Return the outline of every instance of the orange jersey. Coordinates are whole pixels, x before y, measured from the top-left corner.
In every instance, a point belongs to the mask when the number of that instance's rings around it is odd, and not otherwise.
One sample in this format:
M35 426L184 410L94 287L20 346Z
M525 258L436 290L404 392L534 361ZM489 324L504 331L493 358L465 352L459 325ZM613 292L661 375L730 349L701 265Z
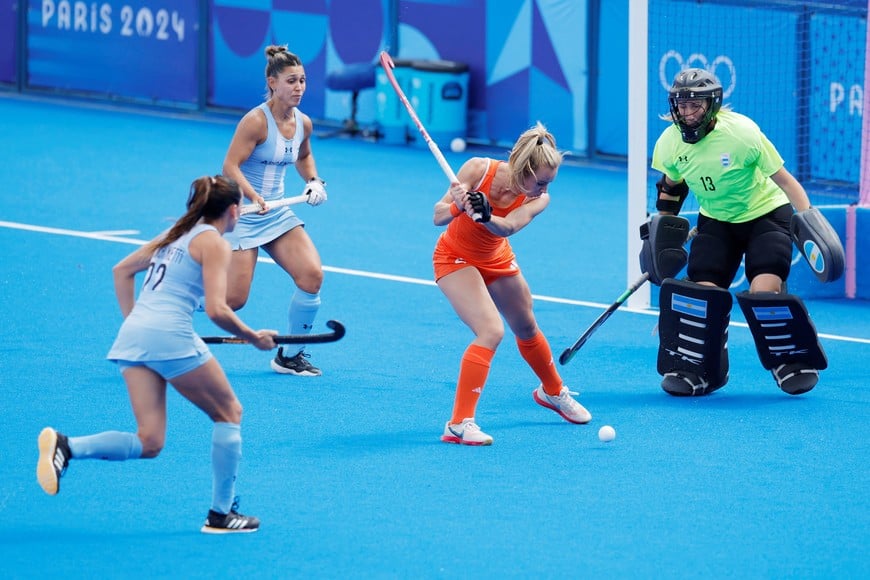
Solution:
M438 239L433 258L436 280L452 272L470 265L481 271L487 283L498 277L506 275L516 275L519 271L512 248L507 238L493 234L482 224L477 223L463 213L453 219ZM486 174L476 190L488 197L494 176L501 162L496 160L490 160ZM524 203L526 195L518 195L511 205L504 208L492 206L492 214L502 218Z

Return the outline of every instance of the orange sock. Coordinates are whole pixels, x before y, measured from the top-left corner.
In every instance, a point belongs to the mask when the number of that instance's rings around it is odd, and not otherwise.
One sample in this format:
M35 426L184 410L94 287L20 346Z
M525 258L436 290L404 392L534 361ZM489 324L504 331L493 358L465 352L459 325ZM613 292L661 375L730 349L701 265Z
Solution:
M451 423L456 424L467 418L474 418L476 407L487 378L495 351L471 343L466 350L462 358L459 374Z
M556 396L561 392L562 381L556 369L551 349L545 337L540 331L530 339L522 340L517 337L516 341L521 355L541 381L545 392L549 395Z

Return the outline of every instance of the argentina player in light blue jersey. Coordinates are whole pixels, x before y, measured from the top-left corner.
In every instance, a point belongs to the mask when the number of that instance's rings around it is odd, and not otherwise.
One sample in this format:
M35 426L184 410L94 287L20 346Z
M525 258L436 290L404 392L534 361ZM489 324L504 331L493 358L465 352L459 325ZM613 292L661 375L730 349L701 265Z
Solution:
M55 496L70 460L95 459L115 461L156 458L165 445L167 418L167 382L213 420L211 451L213 483L211 508L200 531L215 534L257 531L259 519L238 513L235 483L241 458L241 406L221 366L193 329L193 315L201 296L206 295L206 313L216 325L262 350L274 350L276 330L251 330L226 303L227 271L232 252L223 234L232 230L240 214L241 192L236 182L221 176L197 178L191 186L186 212L169 230L127 256L113 268L115 289L124 320L107 357L118 364L126 385L137 425L137 432L108 431L86 436L69 437L48 426L38 436L37 480L46 493ZM135 275L146 273L137 299L135 288Z
M270 208L270 203L285 197L285 176L287 166L292 165L305 182L305 194L310 205L319 205L327 200L325 183L318 175L310 143L313 126L311 119L298 108L306 88L306 76L301 60L284 46L270 45L265 50L267 61L265 72L267 90L265 102L247 112L238 124L223 162L223 173L238 182L247 200L262 207L261 211L242 215L234 232L226 235L234 251L230 268L227 299L232 308L241 309L248 300L260 246L291 277L296 287L289 305L289 333L297 335L310 333L321 302L320 291L323 280L322 264L318 251L305 230L303 221L287 206ZM320 376L322 371L309 362L304 343L286 357L281 347L271 363L272 369L279 373L300 376Z

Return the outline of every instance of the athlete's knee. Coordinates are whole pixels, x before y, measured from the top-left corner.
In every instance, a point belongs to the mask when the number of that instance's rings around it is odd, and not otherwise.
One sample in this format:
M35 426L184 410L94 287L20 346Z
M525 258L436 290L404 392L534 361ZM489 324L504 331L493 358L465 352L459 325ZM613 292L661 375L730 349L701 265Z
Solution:
M754 294L761 293L785 293L783 279L774 274L761 274L751 280L750 285L749 292Z
M534 337L539 333L539 329L534 319L531 319L522 321L522 322L513 324L511 329L516 337L522 340L526 340Z
M476 331L477 342L491 350L496 350L504 337L504 326L501 324L489 324Z
M318 268L313 268L301 274L294 279L294 283L299 289L312 294L316 294L320 292L324 277L322 269Z
M238 398L234 397L231 401L215 409L211 417L214 422L240 424L243 412L243 408Z
M140 432L138 436L142 446L142 451L141 458L148 459L157 457L165 446L165 434L159 433L154 433Z

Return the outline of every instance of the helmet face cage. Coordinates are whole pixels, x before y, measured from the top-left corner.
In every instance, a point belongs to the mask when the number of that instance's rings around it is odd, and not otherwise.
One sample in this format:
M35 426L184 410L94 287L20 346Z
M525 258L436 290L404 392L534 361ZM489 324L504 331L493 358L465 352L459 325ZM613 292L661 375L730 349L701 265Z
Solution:
M701 140L711 130L711 125L722 105L722 87L717 78L705 70L693 68L684 70L677 74L670 90L668 99L673 120L680 131L685 143L695 143ZM701 122L691 125L680 115L678 105L680 101L705 99L707 103L707 110Z

